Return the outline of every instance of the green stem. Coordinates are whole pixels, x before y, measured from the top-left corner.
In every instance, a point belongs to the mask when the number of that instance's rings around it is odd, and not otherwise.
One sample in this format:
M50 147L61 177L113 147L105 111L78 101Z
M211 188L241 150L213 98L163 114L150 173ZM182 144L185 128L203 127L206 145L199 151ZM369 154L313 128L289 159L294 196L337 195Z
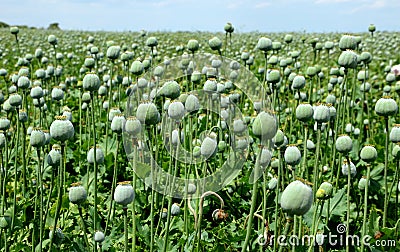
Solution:
M351 178L351 164L348 155L346 156L347 162L348 171L347 178L347 204L346 223L346 252L349 252L350 246L348 246L347 241L347 237L349 237L350 225L350 196Z
M60 215L61 207L62 203L63 189L64 184L63 183L63 178L64 174L63 173L63 169L64 161L61 161L60 164L58 174L58 184L59 182L58 189L58 194L56 211L54 221L53 229L55 233L55 231L57 227L58 219ZM65 144L63 141L61 144L61 149L62 159L65 160L64 158L65 156ZM50 245L49 247L51 252L54 239L55 235L52 235L51 239L50 240Z
M96 123L94 115L95 106L94 105L95 94L92 91L91 108L91 115L92 119L93 135L94 157L93 161L94 165L94 214L93 218L94 220L93 222L94 230L98 230L98 218L97 214L98 198L97 200L98 175L97 177L98 172L96 152L97 152L96 148ZM94 248L95 250L96 248L96 243L95 241Z
M368 212L368 207L367 209L368 203L368 191L370 175L370 164L367 164L367 171L366 184L364 194L364 211L362 229L362 237L365 237L366 233L367 216ZM362 242L361 245L361 252L365 251L364 250L364 242Z
M318 123L317 130L317 142L315 160L313 174L313 194L315 195L317 187L318 187L319 179L319 172L318 168L319 160L320 144L321 134L321 125L322 124Z
M124 219L124 239L125 243L124 241L125 246L124 251L127 252L128 250L128 220L127 215L128 217L127 211L127 207L123 207Z
M115 187L116 187L117 175L118 166L117 162L119 145L119 139L120 135L118 133L116 136L116 152L114 158L113 174L112 183L112 187L111 192L109 209L107 217L105 232L105 235L111 221L112 224L113 218L113 214L112 214L115 207L115 206L113 203L112 195L114 195Z
M388 160L388 156L389 150L388 146L389 138L389 121L388 117L385 117L385 127L386 131L385 138L385 156L384 175L384 186L385 190L384 199L384 204L383 223L383 227L386 227L387 216L388 198L388 188L387 176Z
M254 181L253 184L252 195L250 212L249 215L249 219L247 225L246 237L242 247L242 252L247 251L247 247L250 240L250 238L252 230L252 223L253 221L256 204L257 198L257 193L258 185L257 181ZM254 170L254 178L258 178L258 173L260 169L260 165L258 160L257 158L256 164ZM262 150L261 146L259 150L258 157L262 156L261 155Z
M288 234L290 226L290 221L291 223L292 219L291 217L287 217L286 220L285 228L284 230L283 237L286 237L287 233ZM281 252L284 246L279 245L279 252Z
M88 241L87 235L87 231L84 219L82 212L82 207L80 206L78 206L78 210L81 222L81 228L84 234L84 236L83 234L85 244L87 248L87 251L90 251L90 245Z

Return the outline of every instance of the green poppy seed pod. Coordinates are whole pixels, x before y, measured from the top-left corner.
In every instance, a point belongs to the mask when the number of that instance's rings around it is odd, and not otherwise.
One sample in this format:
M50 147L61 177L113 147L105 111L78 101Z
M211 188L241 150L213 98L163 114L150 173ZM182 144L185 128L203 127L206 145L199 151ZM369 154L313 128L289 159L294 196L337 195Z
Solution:
M69 189L69 200L71 203L79 205L86 201L87 197L87 192L85 188L79 183L73 183L71 187Z
M167 212L169 211L165 208L162 209L161 218L163 218L163 219L167 217Z
M261 153L261 155L257 157L258 162L261 167L265 167L269 165L270 161L271 161L272 155L271 151L270 151L266 148L262 148Z
M170 99L175 99L179 97L180 95L180 88L179 84L175 81L168 81L164 83L159 92L160 95Z
M227 143L224 141L222 140L218 142L218 149L220 152L224 152L227 146ZM223 122L225 123L225 121L223 121L221 123L221 125L223 124ZM223 127L222 125L221 127L223 128Z
M316 122L320 124L321 123L328 122L330 119L330 112L329 107L324 104L318 104L314 109L313 117Z
M331 121L332 121L336 118L337 112L335 107L333 106L328 106L329 110L329 116ZM328 105L330 105L329 103Z
M389 138L391 142L395 143L400 142L400 124L394 124L390 132Z
M59 145L55 144L56 145L53 145L51 150L49 152L46 159L48 164L49 165L53 167L57 167L61 164L60 163L62 157L61 152L61 148Z
M358 186L359 190L363 191L363 189L364 191L367 185L367 179L363 177L361 177L358 183ZM370 185L370 181L368 181L368 188Z
M9 100L10 105L14 107L17 107L21 105L22 103L22 99L21 95L18 94L18 93L14 93L10 95L8 100Z
M28 117L27 112L24 110L20 110L18 114L18 117L19 121L23 123L27 121Z
M62 100L64 97L64 93L63 89L59 86L54 86L56 87L53 87L51 94L52 99L58 101Z
M55 116L56 120L53 121L50 126L50 132L51 138L56 139L54 140L64 142L67 140L73 137L74 135L74 127L71 121L67 120L66 116Z
M196 40L195 39L191 39L190 41L189 39L187 46L188 50L189 50L193 53L199 49L199 42Z
M9 99L8 99L3 103L3 107L4 111L9 112L15 111L15 107L11 105L10 104Z
M146 46L147 46L152 48L157 46L158 45L158 41L157 38L153 37L149 37L146 41Z
M0 131L0 149L4 148L6 143L6 137L4 133L2 132L4 131Z
M173 205L172 203L171 210L171 214L172 216L176 216L180 214L180 208L178 203L174 203Z
M338 64L346 69L352 69L356 68L358 64L357 59L357 54L352 51L342 51L342 52L339 57L338 62Z
M222 46L222 42L218 37L214 37L212 38L208 41L208 43L209 45L212 50L216 50L220 51L220 50Z
M135 196L135 192L130 182L120 182L116 188L115 189L114 195L114 199L116 203L121 205L124 207L125 207L133 201Z
M45 141L45 136L42 130L38 129L33 129L30 136L30 144L32 147L39 148L44 145Z
M367 145L363 147L360 153L360 158L365 162L370 163L374 161L377 157L377 152L374 146L370 145Z
M232 24L229 22L227 22L224 27L225 32L228 33L232 33L234 32L234 28Z
M51 139L51 134L50 136L49 130L42 130L44 134L45 138L45 140L44 145L48 145L49 144Z
M95 67L95 60L91 57L86 57L84 61L84 65L85 67L90 69Z
M272 139L276 147L278 147L282 146L283 143L284 145L285 136L283 132L279 128L276 133L273 139Z
M202 77L202 76L201 72L200 72L196 70L191 74L191 81L196 83L200 81Z
M112 46L108 47L106 54L107 58L113 61L119 58L121 49L120 46Z
M239 119L235 119L233 122L233 132L236 134L241 134L246 131L247 127L245 123L244 124L243 120Z
M96 231L94 235L94 241L101 244L105 239L105 236L103 232L101 231Z
M393 146L392 151L392 156L397 160L399 160L400 158L400 144L398 143L397 143Z
M207 159L211 157L216 153L217 149L217 143L216 139L209 136L207 136L203 141L201 145L200 151L201 155Z
M11 34L16 35L19 33L19 28L17 26L14 26L10 27L10 30Z
M305 77L301 75L297 75L293 78L292 85L292 89L297 90L298 90L304 87L306 82Z
M108 119L111 123L113 119L117 114L121 114L121 112L119 108L117 107L112 107L109 112Z
M132 64L130 68L130 72L135 75L139 75L143 73L144 71L144 67L143 63L137 60L133 62L132 63Z
M201 155L201 147L199 146L194 146L193 149L193 157L195 158L199 158Z
M347 154L352 150L353 144L352 139L347 135L340 135L336 140L335 144L336 148L340 153Z
M132 137L138 137L141 132L142 128L142 126L139 120L135 117L128 117L125 124L125 131Z
M204 83L203 88L204 91L209 93L216 92L217 88L217 83L215 79L209 79Z
M302 103L298 105L296 109L296 117L299 121L303 122L307 122L308 121L312 118L313 118L314 110L312 106L310 104L306 103Z
M111 129L114 133L118 133L118 134L122 133L123 129L124 125L125 127L126 120L123 114L116 114L113 118L111 124Z
M235 143L234 148L239 151L248 148L249 142L246 138L241 137L237 137Z
M325 190L320 188L318 190L317 188L316 194L316 198L321 200L324 199L325 199Z
M181 142L179 138L179 134L180 135L178 130L176 129L172 131L171 140L172 145L175 147ZM184 136L183 131L181 133L182 139L183 141Z
M357 80L362 81L366 80L370 77L369 76L368 72L364 70L360 70L357 74Z
M344 160L342 166L342 174L345 176L349 175L348 174L348 170L349 168L347 160ZM354 177L357 173L356 167L351 161L350 164L350 169L351 177Z
M249 59L250 55L249 52L245 51L244 50L241 54L241 60L245 61Z
M30 96L34 99L40 99L44 94L43 90L41 86L35 86L31 89L30 94Z
M284 38L285 43L289 44L290 43L293 41L293 35L289 34L286 34Z
M196 95L191 94L186 98L185 105L185 110L189 113L196 112L200 109L200 105L199 100Z
M367 64L371 62L372 61L372 57L371 53L367 52L362 52L359 57L360 57L360 60L365 64Z
M17 85L18 87L22 89L27 89L30 85L31 82L30 81L28 77L26 76L21 76L18 78Z
M390 84L391 83L395 82L396 80L396 75L393 73L388 73L385 78L386 82Z
M89 91L92 92L97 91L99 88L101 83L100 79L98 75L94 73L87 73L84 77L82 83L84 89Z
M138 107L136 113L136 117L142 124L151 125L157 124L160 120L160 114L157 109L156 105L153 103L140 103Z
M101 85L98 90L98 94L101 96L103 96L107 95L107 87L105 85Z
M154 72L154 76L159 77L161 77L164 73L164 67L160 66L156 66L154 69L153 74ZM147 80L143 78L140 78L146 80L146 87L147 85Z
M47 39L48 43L49 43L54 46L58 43L57 37L55 35L51 34L52 35L49 35Z
M326 98L326 104L332 104L332 105L336 104L336 96L332 94L329 94Z
M374 24L370 24L368 27L368 31L372 33L376 31L376 26Z
M280 73L280 71L278 70L272 70L268 72L267 73L267 78L266 76L267 82L275 84L279 82L281 78Z
M195 194L197 189L195 184L189 183L187 186L187 192L190 196L191 195Z
M308 77L312 77L316 75L317 73L317 68L313 66L309 66L309 68L308 66L306 70L306 74Z
M273 41L272 44L272 50L277 51L279 51L281 49L282 45L279 41Z
M322 189L324 192L324 197L325 199L328 198L332 197L333 189L333 187L331 183L327 182L323 182L320 186L319 189Z
M396 114L398 110L398 106L395 100L387 96L384 96L377 101L375 105L375 111L378 115L386 117L395 115Z
M89 103L91 100L91 96L89 92L84 92L86 93L83 93L81 98L82 102Z
M329 50L333 49L334 45L335 44L331 41L326 41L324 45L324 48L327 50Z
M297 146L293 145L289 145L286 149L284 155L285 162L289 165L294 166L300 163L301 159L301 153Z
M368 82L366 82L360 85L360 91L363 92L369 92L371 88L371 84Z
M181 120L185 113L185 108L182 102L177 101L173 101L168 107L168 115L171 119L176 120Z
M148 85L148 81L144 78L139 78L137 84L138 87L141 88L146 88Z
M92 146L89 150L87 154L87 160L89 164L94 164L94 152L96 148L96 163L99 164L100 164L104 163L104 153L102 149L98 146L95 148Z
M5 117L1 117L3 118L0 118L0 130L5 131L8 129L9 129L10 125L11 124L9 119Z
M151 64L151 59L149 58L147 58L143 60L143 64L144 70L148 70L146 69L150 68Z
M313 193L311 188L307 185L300 181L297 180L290 183L285 189L282 193L281 197L281 201L280 203L283 210L290 216L299 215L299 216L303 215L309 211L312 205L313 201Z
M256 48L260 50L264 52L264 53L272 49L272 43L271 39L264 37L260 37L262 38L259 38Z
M357 42L354 36L350 35L343 35L340 40L339 43L339 47L342 51L349 50L355 50L357 47Z
M258 137L259 137L264 140L272 139L275 135L277 131L277 124L275 116L274 116L269 113L262 111L256 117L253 122L252 127L253 134Z
M6 69L2 68L0 70L0 76L4 77L7 76L8 73Z
M268 189L270 190L274 190L276 187L278 182L277 178L274 177L270 179L268 183Z

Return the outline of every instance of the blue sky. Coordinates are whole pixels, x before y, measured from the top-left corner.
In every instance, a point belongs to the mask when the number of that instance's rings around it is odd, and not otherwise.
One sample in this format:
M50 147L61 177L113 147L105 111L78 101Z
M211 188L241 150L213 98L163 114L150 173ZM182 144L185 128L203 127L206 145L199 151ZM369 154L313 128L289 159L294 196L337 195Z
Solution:
M13 25L24 24L37 27L46 27L53 22L59 22L62 29L84 30L127 31L137 31L143 29L149 31L223 31L223 27L226 22L231 22L237 31L246 32L257 30L263 32L286 32L295 31L318 32L354 32L367 31L367 27L371 23L375 24L378 30L400 31L400 0L263 0L165 0L26 0L22 1L14 0L3 0L0 9L0 21Z

